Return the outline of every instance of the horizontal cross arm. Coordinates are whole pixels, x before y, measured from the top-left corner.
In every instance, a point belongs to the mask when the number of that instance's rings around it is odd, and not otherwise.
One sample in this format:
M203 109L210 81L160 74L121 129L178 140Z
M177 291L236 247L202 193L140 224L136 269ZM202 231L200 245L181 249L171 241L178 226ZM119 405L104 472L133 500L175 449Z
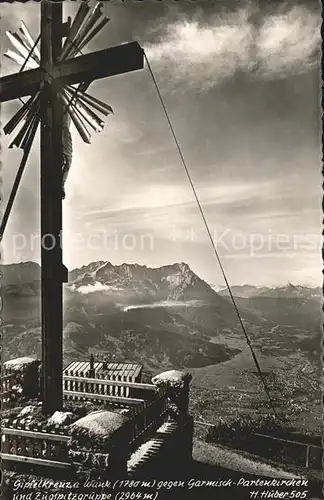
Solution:
M58 81L60 85L73 84L85 81L92 81L103 78L142 69L144 66L144 55L143 50L137 42L129 43L113 47L68 60L61 61L54 67L53 74L54 79Z
M53 67L51 73L51 79L57 81L59 85L73 84L85 81L91 81L111 76L126 73L144 68L144 55L143 50L137 42L131 42L126 44L113 47L68 60L59 61ZM41 69L34 69L19 73L8 75L0 78L0 102L4 102L35 93L40 88L41 74Z
M24 71L20 73L11 74L0 78L0 102L4 102L12 100L18 98L31 95L35 93L39 90L40 86L40 76L41 74L40 69L31 69L33 70Z

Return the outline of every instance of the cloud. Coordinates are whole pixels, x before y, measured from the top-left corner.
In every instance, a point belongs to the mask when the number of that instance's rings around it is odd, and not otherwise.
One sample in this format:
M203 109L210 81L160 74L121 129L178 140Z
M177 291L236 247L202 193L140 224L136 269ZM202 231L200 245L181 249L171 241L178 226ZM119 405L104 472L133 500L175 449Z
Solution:
M190 185L176 184L152 184L145 185L138 191L127 190L118 193L118 198L111 198L107 208L101 206L100 209L89 211L83 216L85 220L103 219L122 214L124 212L130 212L133 217L134 214L138 215L142 212L169 208L172 209L186 209L196 207L196 202L192 191ZM232 203L241 200L249 199L257 190L272 189L277 186L275 182L267 179L261 182L229 183L220 183L217 185L204 185L196 186L197 194L202 204L213 206Z
M257 42L258 59L260 62L260 72L267 74L278 74L285 75L286 73L306 71L312 63L320 42L320 18L305 8L295 7L284 15L274 15L266 18L261 28Z
M123 289L119 287L108 285L103 284L100 282L95 282L97 283L87 285L79 286L81 287L76 287L76 285L71 285L70 288L73 291L77 291L77 292L82 294L86 294L104 291L115 292L121 292Z
M146 146L144 149L140 150L136 150L134 154L138 156L147 156L151 157L154 155L158 155L166 152L171 151L174 149L172 144L168 143L170 144L165 144L160 146L150 147Z
M190 188L179 184L151 184L141 187L140 191L119 193L119 197L110 201L110 206L102 207L84 211L81 219L90 231L103 234L111 241L121 241L125 235L130 234L138 243L138 248L155 249L159 241L174 242L180 244L206 244L208 240L203 222L196 203ZM198 196L204 209L210 228L218 233L229 227L233 229L240 228L243 222L249 229L253 230L253 220L251 223L251 214L263 212L264 193L267 192L267 199L273 200L277 203L281 195L280 186L275 180L266 180L259 182L245 182L219 183L214 185L200 184L197 188ZM268 204L265 209L269 209Z
M135 309L148 309L172 307L198 307L202 305L203 305L203 301L195 300L189 300L187 301L163 301L147 304L143 304L126 306L122 306L124 312Z
M258 26L252 23L249 10L244 8L234 13L216 17L207 23L194 19L188 19L169 24L158 42L147 45L145 49L153 68L168 75L168 81L204 91L209 90L227 78L231 77L238 71L253 73L261 77L281 77L287 74L305 71L314 61L314 56L320 44L320 17L305 7L299 6L285 12L264 16Z
M141 130L140 122L136 128L131 126L123 116L114 116L109 120L109 124L107 120L105 127L103 135L109 140L109 145L112 146L117 141L118 143L129 144L138 143L144 134Z
M249 61L249 48L251 44L252 32L252 27L245 22L237 23L239 17L245 12L241 11L237 19L229 18L223 23L216 20L213 25L203 25L196 21L187 20L168 25L161 41L145 47L149 59L158 64L159 68L168 73L172 72L172 78L178 83L186 81L191 86L196 87L198 82L201 90L207 90L223 79L232 76L237 69L246 67Z

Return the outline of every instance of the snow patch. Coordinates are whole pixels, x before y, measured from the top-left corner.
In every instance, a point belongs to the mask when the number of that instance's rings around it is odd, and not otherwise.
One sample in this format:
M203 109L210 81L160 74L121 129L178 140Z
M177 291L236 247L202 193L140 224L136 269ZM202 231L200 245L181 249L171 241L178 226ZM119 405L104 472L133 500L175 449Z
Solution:
M6 361L3 366L5 370L6 369L13 370L11 371L21 370L27 366L36 362L37 361L35 358L27 357L20 357L22 358L17 358L10 360Z
M28 415L32 415L30 414L34 413L37 408L38 407L31 405L29 405L22 409L18 416L19 417L27 416Z
M157 375L152 378L152 384L158 385L167 383L170 387L183 387L185 384L190 382L193 376L189 373L176 370L170 370Z
M170 427L172 424L169 423L171 422L165 422L158 428L157 433L165 433L165 432L169 431Z
M107 436L120 428L129 419L125 416L117 413L101 410L93 412L78 420L71 425L72 432L77 434L78 432L87 431L92 434L96 435Z
M13 385L15 386L11 386L13 387L11 388L13 392L21 394L23 391L23 389L21 385Z
M138 448L131 456L127 463L127 467L129 468L133 468L151 447L153 443L152 441L147 441Z
M153 438L141 445L131 456L127 463L127 468L132 468L137 465L137 464L144 456L147 451L154 445L156 445L156 441ZM157 429L157 434L163 433L167 433L169 431L170 427L170 422L165 422Z
M164 278L162 279L165 280L171 285L175 287L177 287L181 285L182 284L190 284L191 280L191 276L185 277L181 274L174 274L176 275L171 275Z
M60 425L64 423L74 415L70 412L55 411L53 415L49 418L47 423L50 425Z

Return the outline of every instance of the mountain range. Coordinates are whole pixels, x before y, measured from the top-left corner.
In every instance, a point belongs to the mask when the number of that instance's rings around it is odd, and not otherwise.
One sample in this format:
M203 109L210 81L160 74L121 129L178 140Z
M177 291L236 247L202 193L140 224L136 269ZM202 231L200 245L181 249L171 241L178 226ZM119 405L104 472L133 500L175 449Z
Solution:
M192 414L198 419L217 422L220 417L229 421L237 419L240 413L263 411L265 397L263 387L256 372L250 350L230 298L225 290L217 290L193 272L187 264L180 263L154 268L132 264L115 265L106 261L97 261L70 271L68 283L64 285L64 313L63 352L64 362L87 359L92 352L121 362L130 361L143 364L146 376L171 368L188 368L193 374L190 402ZM265 375L275 377L276 382L271 395L281 401L280 406L294 427L318 433L321 423L320 373L321 367L319 352L322 316L320 289L289 285L282 287L233 286L232 290L246 331ZM1 266L3 360L25 355L41 357L40 266L33 261Z
M275 287L258 287L246 284L239 286L237 285L230 288L234 296L244 298L257 297L290 298L296 297L319 298L322 296L322 289L319 287L310 287L288 283L287 285ZM227 288L218 287L218 293L222 296L230 296L229 292Z
M155 269L134 265L113 266L110 262L100 261L70 271L69 282L64 288L64 356L66 361L86 356L91 352L114 356L121 360L139 361L152 370L164 367L203 366L229 359L240 351L209 340L221 332L237 328L237 321L233 315L230 302L213 291L209 285L194 274L186 264L180 263ZM2 278L4 355L10 357L21 354L40 355L40 268L34 262L2 266ZM209 319L204 321L205 312Z
M64 286L64 328L63 337L65 362L87 356L90 352L113 356L118 359L143 363L148 370L153 371L163 368L198 368L221 363L229 360L246 350L246 342L231 301L224 290L219 292L194 273L186 263L180 263L154 268L132 264L115 265L106 261L97 261L69 272L69 283ZM294 345L294 349L301 349L308 359L315 358L319 339L321 315L319 289L290 285L273 289L265 287L261 289L250 285L238 286L232 289L244 323L257 349L272 356L279 353L284 354ZM4 353L5 358L21 354L40 355L40 266L32 261L1 266L2 278Z

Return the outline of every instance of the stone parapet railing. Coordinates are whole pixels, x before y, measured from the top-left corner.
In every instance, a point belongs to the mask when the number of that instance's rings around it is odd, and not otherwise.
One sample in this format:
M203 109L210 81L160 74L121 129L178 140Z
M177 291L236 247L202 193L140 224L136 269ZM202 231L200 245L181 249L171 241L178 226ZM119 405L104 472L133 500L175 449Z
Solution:
M190 383L192 379L191 373L175 370L170 370L157 375L152 378L152 383L158 387L163 388L166 390L169 401L169 417L171 421L176 421L179 425L179 436L177 446L175 452L179 459L183 461L187 461L192 459L193 438L193 419L189 414L189 399Z
M176 370L170 370L152 377L152 384L147 384L98 380L83 378L75 381L75 377L67 377L66 382L78 385L69 387L68 393L74 397L87 399L87 388L92 389L88 396L99 398L103 404L102 409L89 413L66 427L65 436L51 437L59 443L57 449L63 449L66 445L67 457L59 464L56 456L45 456L48 468L52 459L54 465L69 466L88 476L94 475L110 478L122 478L128 476L127 464L130 458L142 444L155 439L161 442L163 424L171 425L174 429L173 438L160 450L167 449L167 460L184 463L192 458L193 419L189 414L188 409L191 374ZM6 460L12 463L15 459L13 455L28 455L25 462L41 464L43 457L38 454L37 459L28 453L41 448L47 439L42 429L34 428L31 435L30 424L26 427L19 425L16 429L8 428L6 432ZM8 361L4 365L3 383L8 386L9 382L21 387L21 395L32 398L39 393L40 361L26 357ZM123 384L141 398L132 398L130 392L128 398L124 396L112 396L107 389L115 382L119 388ZM16 446L17 438L20 444L25 440L23 448ZM34 445L30 446L28 439L35 440Z
M71 427L71 437L68 444L70 461L82 472L95 471L96 475L103 476L107 475L111 478L123 478L127 476L127 458L128 450L127 443L130 443L131 438L127 424L128 420L126 416L112 412L103 410L89 414L75 422Z
M88 469L93 470L97 463L97 470L109 476L121 478L127 476L127 461L138 445L143 444L142 433L145 432L145 440L152 439L163 422L170 421L176 422L178 427L173 445L173 452L169 459L177 463L180 459L183 464L192 458L193 420L188 412L189 390L191 374L180 371L172 370L160 374L152 378L152 382L165 400L164 406L159 404L159 410L154 421L148 419L146 427L142 428L141 432L136 433L135 427L139 417L129 418L125 415L118 415L114 412L104 411L95 412L74 423L71 434L70 455L71 459L75 464L79 464L84 472ZM141 421L145 421L145 414L149 415L154 407L152 400L149 405L144 407L140 413Z

